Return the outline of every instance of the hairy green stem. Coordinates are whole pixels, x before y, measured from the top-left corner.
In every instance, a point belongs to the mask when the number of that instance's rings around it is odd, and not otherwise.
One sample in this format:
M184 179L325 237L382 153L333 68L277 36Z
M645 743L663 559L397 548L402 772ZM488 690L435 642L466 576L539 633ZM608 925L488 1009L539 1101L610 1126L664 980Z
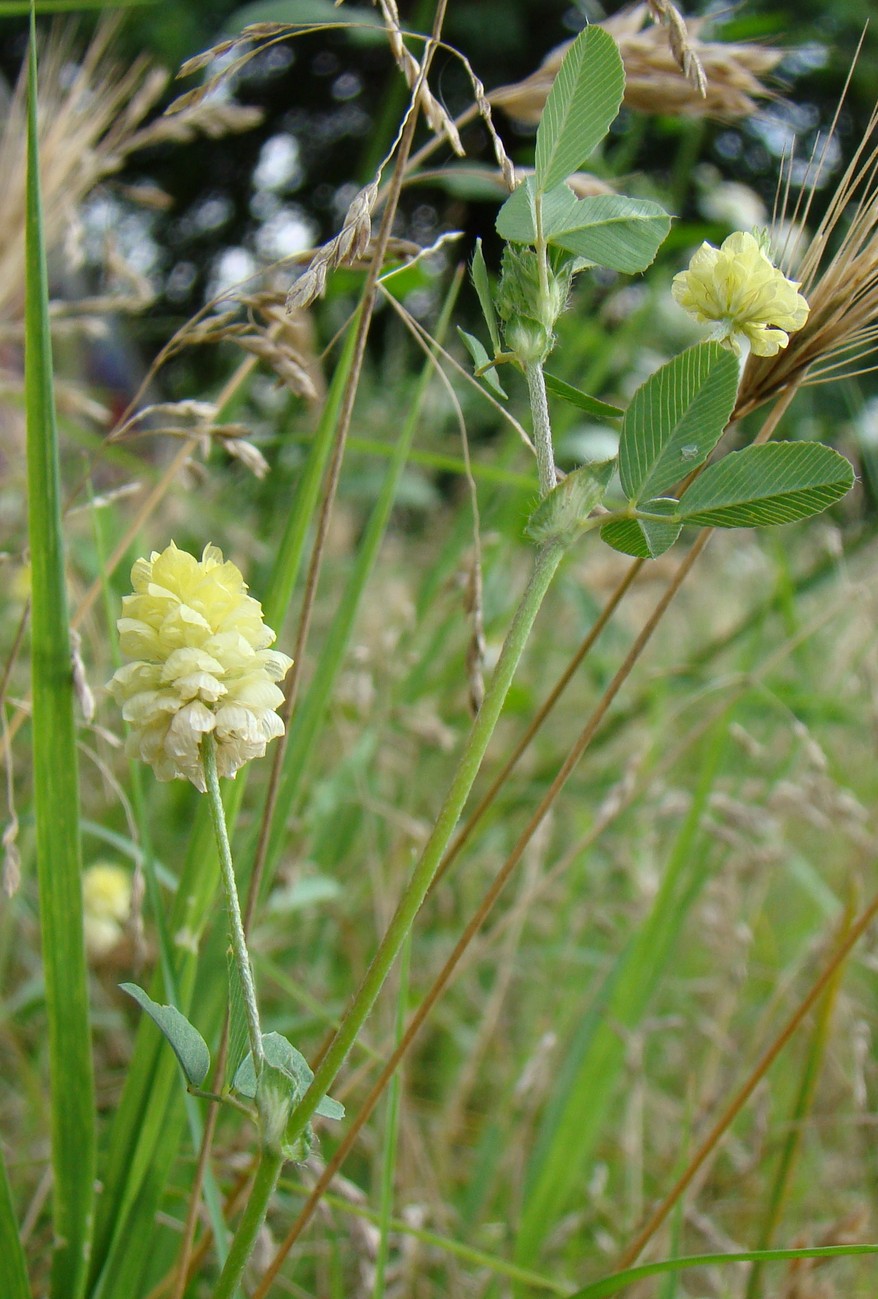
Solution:
M277 1151L264 1146L250 1194L213 1295L213 1299L232 1299L239 1285L246 1264L253 1250L258 1233L263 1223L284 1162L284 1156Z
M262 1070L264 1055L253 973L245 936L217 770L215 741L209 732L203 737L201 749L203 766L212 822L216 839L228 913L234 958L239 973L247 1021L249 1042L257 1079Z
M548 406L547 394L542 364L538 362L529 362L525 370L532 414L534 441L536 451L540 496L544 497L555 488L557 480L554 459L554 452Z
M536 554L532 574L509 629L481 709L475 719L451 785L432 832L393 917L358 990L305 1095L291 1116L287 1130L287 1142L295 1140L305 1127L321 1098L327 1093L370 1012L433 881L473 785L539 608L565 550L561 542L547 542Z

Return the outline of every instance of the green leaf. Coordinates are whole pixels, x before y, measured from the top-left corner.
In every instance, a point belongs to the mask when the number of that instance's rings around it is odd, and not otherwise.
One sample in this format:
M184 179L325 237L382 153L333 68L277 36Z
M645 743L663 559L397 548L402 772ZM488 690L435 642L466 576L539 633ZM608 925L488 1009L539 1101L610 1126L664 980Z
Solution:
M37 117L37 66L35 26L32 13L27 76L27 157L25 231L25 385L29 548L32 566L31 597L31 654L34 799L42 964L44 977L49 1063L52 1173L53 1177L51 1285L41 1287L55 1299L77 1299L84 1292L92 1234L96 1158L94 1089L83 922L76 721L66 585L59 444L55 409Z
M592 397L557 377L545 372L544 377L547 390L578 408L598 418L605 419L614 419L621 418L625 412L620 408Z
M716 343L703 343L689 349L658 369L635 393L623 419L620 440L619 465L622 488L630 501L637 502L643 498L659 496L704 462L718 441L730 417L736 397L738 381L738 364L733 354Z
M0 1142L0 1257L3 1261L4 1271L4 1299L32 1299L32 1292L28 1282L26 1262L7 1173L3 1150Z
M845 1245L808 1247L797 1249L752 1250L681 1257L640 1265L601 1279L570 1295L567 1299L606 1299L633 1285L637 1281L650 1277L695 1268L702 1268L750 1262L790 1261L804 1258L826 1259L878 1254L878 1244Z
M263 1035L262 1039L265 1058L268 1064L281 1071L290 1079L294 1103L301 1099L313 1079L313 1073L304 1056L281 1034L274 1032ZM232 1085L239 1094L251 1099L256 1098L256 1075L252 1056L249 1052L236 1072ZM314 1112L326 1118L339 1119L344 1118L345 1111L344 1106L328 1096L324 1096Z
M482 242L479 237L476 241L471 270L473 283L478 297L495 354L501 351L501 344L499 330L487 268L482 249Z
M600 195L579 199L562 183L542 196L542 232L548 246L560 249L588 262L626 273L640 272L650 265L670 228L670 216L655 202L618 195ZM534 245L537 235L536 212L536 179L529 176L510 196L501 208L496 221L497 232L509 242Z
M136 984L128 982L119 985L121 989L134 999L155 1023L172 1048L189 1083L199 1088L207 1076L210 1066L210 1053L202 1036L180 1011L172 1006L159 1004L152 1000L147 993Z
M636 199L620 195L598 195L574 200L574 205L562 220L558 215L549 231L543 230L549 245L564 250L592 263L625 273L644 271L651 263L670 229L670 217L660 205L649 200Z
M616 461L612 460L586 464L568 474L541 502L528 521L526 534L540 544L557 539L569 544L580 532L594 509L601 501L615 469Z
M536 206L537 189L535 176L528 176L512 193L499 210L495 225L498 234L508 242L534 245L537 237ZM566 184L560 184L542 195L542 222L544 238L548 229L563 228L570 219L578 200Z
M537 132L535 167L540 192L544 192L580 168L606 134L620 108L625 82L622 61L614 41L601 27L589 26L573 41L562 62L546 101Z
M779 525L820 513L844 495L854 485L855 475L850 462L833 449L817 442L778 442L744 448L707 467L681 498L679 512L683 523L719 527L747 527Z
M601 538L619 552L640 558L656 558L670 548L678 538L683 525L677 520L665 522L660 520L638 517L629 519L616 520L605 525L601 530ZM640 507L645 513L675 515L679 509L679 502L671 498L658 498L643 503Z
M501 398L506 399L507 395L490 363L492 359L478 338L457 326L458 334L468 351L474 363L475 369L484 371L478 377ZM486 365L490 368L482 370Z

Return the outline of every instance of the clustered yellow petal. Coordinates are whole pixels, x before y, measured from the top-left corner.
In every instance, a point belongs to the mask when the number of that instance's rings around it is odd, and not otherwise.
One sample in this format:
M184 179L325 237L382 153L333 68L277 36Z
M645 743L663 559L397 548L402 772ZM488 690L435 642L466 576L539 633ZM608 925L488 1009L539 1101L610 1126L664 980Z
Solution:
M249 596L240 571L213 545L206 546L200 560L171 543L164 551L136 561L131 574L133 593L123 599L123 615L118 622L121 650L131 661L114 674L109 686L131 728L126 751L150 764L159 780L188 779L204 792L205 787L200 748L204 734L214 734L218 774L233 777L244 763L264 753L268 742L283 733L283 724L275 711L284 696L278 685L293 662L286 655L268 648L276 634L264 624L260 602Z
M714 323L712 339L723 343L740 356L742 340L756 356L772 356L788 345L789 334L803 328L810 309L805 298L798 291L800 285L788 279L772 263L761 241L749 233L741 232L728 236L719 249L704 241L693 256L688 270L675 275L672 284L672 297L701 323Z

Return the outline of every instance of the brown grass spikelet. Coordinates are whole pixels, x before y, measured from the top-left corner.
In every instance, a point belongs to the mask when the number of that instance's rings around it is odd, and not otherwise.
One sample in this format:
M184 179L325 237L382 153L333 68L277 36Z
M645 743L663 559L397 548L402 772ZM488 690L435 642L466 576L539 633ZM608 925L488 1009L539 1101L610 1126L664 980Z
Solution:
M878 110L876 106L855 154L841 177L818 226L807 242L804 232L822 166L820 159L809 167L810 180L789 216L795 232L780 251L785 271L800 281L811 312L804 327L790 338L789 346L773 358L750 358L744 377L738 414L745 414L793 384L825 382L875 369L873 356L878 340ZM827 140L821 156L826 156Z
M757 110L757 101L772 95L761 79L779 63L783 51L766 45L701 41L700 34L704 20L691 20L686 27L675 8L676 23L670 17L671 5L661 6L671 24L671 47L662 28L647 24L648 10L646 3L624 10L600 24L616 39L624 65L626 80L624 103L630 108L646 114L675 114L715 118L725 120L750 116ZM519 83L497 89L488 96L492 105L501 107L512 117L533 125L539 120L548 92L570 42L552 50L537 70Z

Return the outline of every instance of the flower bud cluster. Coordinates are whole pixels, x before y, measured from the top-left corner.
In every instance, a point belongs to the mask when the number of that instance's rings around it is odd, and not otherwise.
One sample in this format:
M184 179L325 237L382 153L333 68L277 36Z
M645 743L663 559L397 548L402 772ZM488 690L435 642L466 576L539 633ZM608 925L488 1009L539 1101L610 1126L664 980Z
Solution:
M504 248L496 301L497 312L504 324L504 341L506 348L524 364L541 363L550 352L554 343L553 326L567 303L571 279L570 270L565 268L559 272L547 267L545 286L541 285L539 257L536 250L507 243Z

